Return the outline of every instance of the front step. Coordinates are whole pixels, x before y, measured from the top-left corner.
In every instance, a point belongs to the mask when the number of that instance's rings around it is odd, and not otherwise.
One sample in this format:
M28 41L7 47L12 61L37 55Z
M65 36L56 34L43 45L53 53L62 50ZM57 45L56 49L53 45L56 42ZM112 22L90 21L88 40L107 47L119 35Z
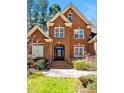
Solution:
M73 67L55 67L51 66L53 67L48 66L47 69L73 69Z
M60 69L72 69L73 67L73 65L71 65L64 61L55 61L51 62L50 64L48 64L47 68Z

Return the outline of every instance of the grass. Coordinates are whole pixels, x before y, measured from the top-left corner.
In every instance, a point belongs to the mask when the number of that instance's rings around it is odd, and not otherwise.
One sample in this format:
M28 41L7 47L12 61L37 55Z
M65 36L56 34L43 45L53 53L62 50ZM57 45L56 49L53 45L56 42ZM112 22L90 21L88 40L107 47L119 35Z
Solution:
M76 92L80 85L81 87L82 85L79 79L77 78L78 79L74 78L66 78L58 77L54 77L42 76L44 75L40 73L42 72L33 72L35 73L30 73L32 74L28 75L27 84L27 93L76 93ZM87 78L93 80L93 82L88 84L87 88L93 90L91 89L96 90L97 86L97 80L96 82L97 78L96 75L93 75L89 76L84 76Z
M88 76L86 77L94 81L93 82L93 83L88 84L88 88L91 89L96 89L97 87L97 76L95 75L90 75L92 76Z
M51 77L41 76L43 75L39 76L39 74L35 76L35 74L31 74L33 75L28 76L27 84L28 90L27 89L28 93L76 93L76 91L78 87L78 86L80 83L78 79L72 78L65 78L55 77Z

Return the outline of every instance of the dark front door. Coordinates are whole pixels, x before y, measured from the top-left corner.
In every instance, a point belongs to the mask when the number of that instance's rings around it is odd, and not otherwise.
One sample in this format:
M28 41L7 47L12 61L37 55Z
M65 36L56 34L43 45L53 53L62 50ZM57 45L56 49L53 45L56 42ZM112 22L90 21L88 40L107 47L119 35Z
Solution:
M64 58L65 52L64 54L65 50L64 52L64 46L60 45L61 46L55 46L54 49L54 60L64 60Z

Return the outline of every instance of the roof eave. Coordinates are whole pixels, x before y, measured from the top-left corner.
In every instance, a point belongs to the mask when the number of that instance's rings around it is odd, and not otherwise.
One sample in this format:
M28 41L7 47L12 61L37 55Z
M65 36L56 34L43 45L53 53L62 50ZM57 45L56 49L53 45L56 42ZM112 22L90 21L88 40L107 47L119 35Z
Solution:
M71 3L70 4L66 6L64 10L62 11L63 15L69 8L72 8L84 21L88 24L93 25L92 22L89 21L77 8Z
M47 38L49 38L49 36L37 25L35 25L27 34L28 39L36 30L37 29Z

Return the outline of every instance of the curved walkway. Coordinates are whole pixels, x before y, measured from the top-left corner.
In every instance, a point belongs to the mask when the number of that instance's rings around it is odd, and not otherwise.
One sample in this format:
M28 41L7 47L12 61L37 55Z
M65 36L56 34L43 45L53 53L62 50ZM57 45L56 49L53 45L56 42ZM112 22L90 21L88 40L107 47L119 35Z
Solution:
M81 71L73 69L51 69L47 71L42 71L42 73L46 76L60 77L75 77L75 78L83 76L92 75L97 75L97 72L95 71Z

